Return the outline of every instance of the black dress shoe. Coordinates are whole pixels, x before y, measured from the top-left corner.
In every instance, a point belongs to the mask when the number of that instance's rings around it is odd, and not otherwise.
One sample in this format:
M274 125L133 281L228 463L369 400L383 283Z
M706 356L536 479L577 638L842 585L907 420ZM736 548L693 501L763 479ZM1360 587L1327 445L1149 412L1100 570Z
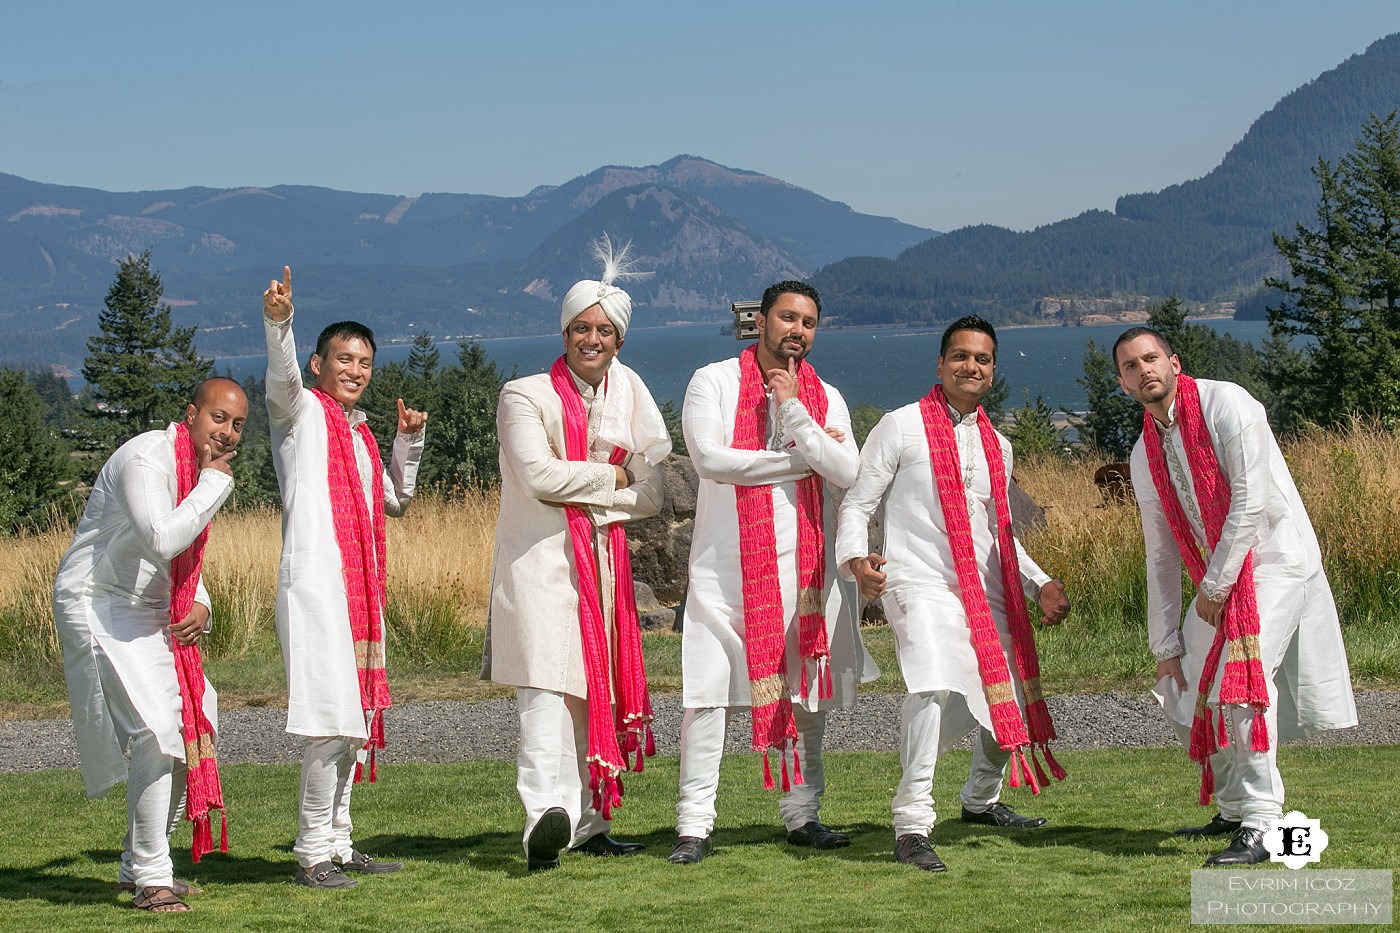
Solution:
M1030 818L1019 815L1004 804L996 802L985 812L973 812L963 807L961 813L961 820L966 823L973 823L1021 829L1031 829L1045 826L1048 820L1044 818Z
M529 834L526 845L528 870L532 871L555 868L559 866L559 854L568 844L571 834L570 821L565 809L554 807L546 810Z
M926 835L911 833L898 838L894 851L896 861L902 864L911 865L928 872L946 872L946 866L933 849Z
M1205 837L1234 834L1241 826L1241 822L1237 820L1227 820L1218 812L1206 825L1178 829L1174 831L1173 835L1192 837Z
M710 837L681 836L668 859L671 863L682 864L693 864L698 863L711 854L712 846Z
M590 837L579 845L572 847L571 851L597 856L621 856L632 855L643 851L647 848L644 843L630 842L623 842L612 838L605 833L599 833Z
M1263 845L1264 829L1241 826L1235 833L1230 845L1222 851L1207 858L1205 865L1210 866L1248 865L1261 863L1270 860L1270 854Z
M848 846L850 842L850 838L847 834L834 832L817 821L813 820L796 829L789 831L787 835L787 843L797 846L808 847L819 850L825 850Z
M356 850L352 850L352 859L336 863L342 872L359 872L369 874L384 874L398 872L404 867L402 862L393 862L383 861Z

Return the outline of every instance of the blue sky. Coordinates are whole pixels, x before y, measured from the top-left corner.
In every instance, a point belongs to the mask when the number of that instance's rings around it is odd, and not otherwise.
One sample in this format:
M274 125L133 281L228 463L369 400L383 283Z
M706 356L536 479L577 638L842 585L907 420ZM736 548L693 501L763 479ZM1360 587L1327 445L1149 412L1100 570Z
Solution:
M861 210L943 230L984 222L1025 229L1112 204L1119 194L1156 189L1209 172L1256 118L1287 93L1400 27L1397 0L1300 0L937 2L594 2L401 2L0 0L0 170L45 182L118 190L299 184L405 195L442 191L519 195L540 184L558 184L605 164L646 165L684 152L775 176Z

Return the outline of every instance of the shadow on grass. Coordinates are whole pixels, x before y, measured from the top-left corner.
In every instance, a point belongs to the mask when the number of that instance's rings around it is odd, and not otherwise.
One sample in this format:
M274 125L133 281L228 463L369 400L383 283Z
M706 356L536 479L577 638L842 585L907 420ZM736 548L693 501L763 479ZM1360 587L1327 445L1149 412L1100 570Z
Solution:
M9 869L0 875L0 900L43 900L53 904L74 905L118 904L115 870L109 879L72 874L75 866L90 867L88 861L106 862L119 860L120 852L110 851L90 851L81 856L65 856L31 867Z

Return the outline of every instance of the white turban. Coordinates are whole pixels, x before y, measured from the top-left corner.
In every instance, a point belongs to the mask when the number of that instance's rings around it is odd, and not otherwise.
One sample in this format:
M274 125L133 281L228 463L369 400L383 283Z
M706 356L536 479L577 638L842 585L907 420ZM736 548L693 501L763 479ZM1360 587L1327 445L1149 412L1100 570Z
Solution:
M619 337L623 337L629 325L632 312L632 301L627 292L618 287L594 280L582 280L573 285L563 299L561 315L561 332L566 330L574 318L596 304L600 305L608 320L616 327Z

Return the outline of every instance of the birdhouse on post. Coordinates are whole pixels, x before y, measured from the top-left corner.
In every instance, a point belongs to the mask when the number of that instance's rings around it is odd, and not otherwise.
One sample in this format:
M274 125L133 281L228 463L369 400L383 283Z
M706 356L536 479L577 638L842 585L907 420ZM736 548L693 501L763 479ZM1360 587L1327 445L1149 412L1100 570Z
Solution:
M755 321L761 306L761 301L753 300L751 301L739 301L731 304L731 310L735 318L735 338L742 341L756 339L760 335Z

